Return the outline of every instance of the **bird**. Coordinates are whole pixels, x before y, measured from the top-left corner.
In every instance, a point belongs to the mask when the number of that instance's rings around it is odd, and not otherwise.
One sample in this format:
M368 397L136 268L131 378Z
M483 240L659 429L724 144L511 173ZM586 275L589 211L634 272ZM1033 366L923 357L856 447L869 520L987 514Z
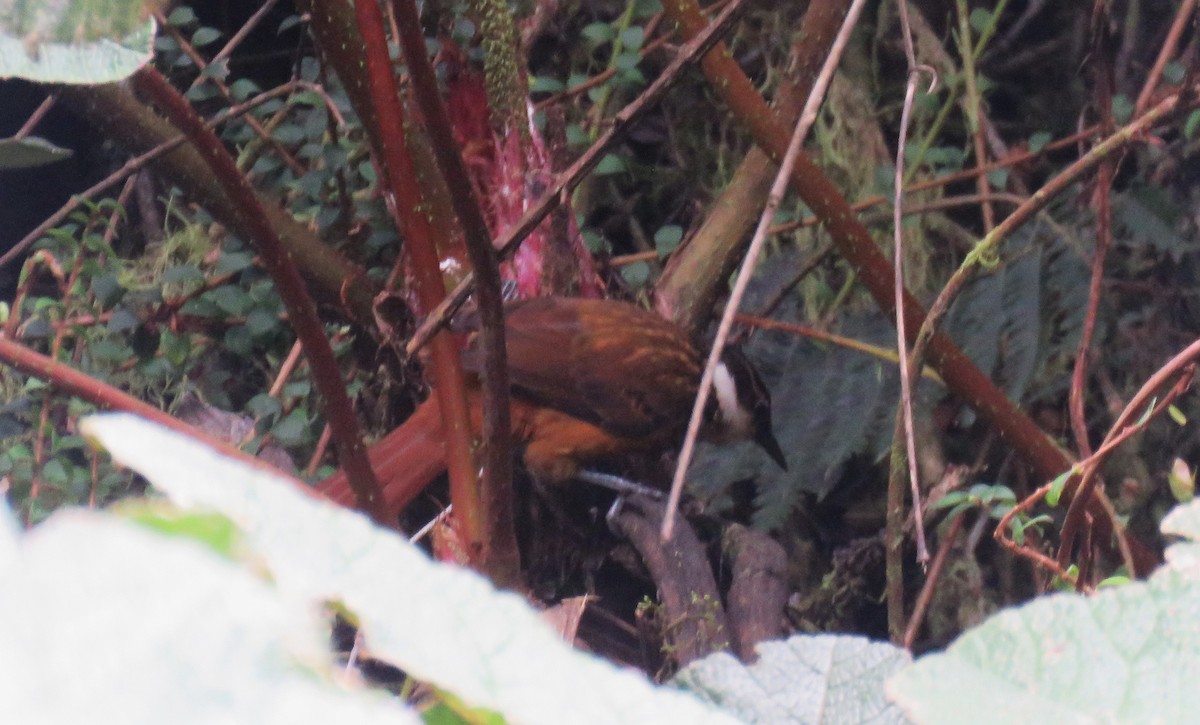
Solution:
M505 304L505 325L513 441L522 447L522 463L537 484L550 487L581 479L601 483L607 476L593 473L592 466L633 453L664 451L680 442L687 427L701 378L705 358L683 329L654 312L620 300L538 297ZM445 468L440 412L435 396L420 405L411 417L369 449L369 458L382 487L385 511L396 515ZM770 394L755 369L736 347L726 347L717 369L700 437L715 442L754 440L784 469L788 465L772 430ZM477 378L483 359L473 338L463 352L463 364L474 381L469 393L475 430L481 421ZM318 490L336 502L351 506L354 497L341 471L318 484Z

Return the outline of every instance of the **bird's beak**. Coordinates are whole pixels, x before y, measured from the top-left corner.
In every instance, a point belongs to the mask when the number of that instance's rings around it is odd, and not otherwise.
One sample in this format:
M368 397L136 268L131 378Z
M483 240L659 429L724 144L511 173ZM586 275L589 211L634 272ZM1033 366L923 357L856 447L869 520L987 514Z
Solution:
M775 462L784 470L788 470L786 458L769 424L768 426L760 426L755 435L755 442L762 447Z

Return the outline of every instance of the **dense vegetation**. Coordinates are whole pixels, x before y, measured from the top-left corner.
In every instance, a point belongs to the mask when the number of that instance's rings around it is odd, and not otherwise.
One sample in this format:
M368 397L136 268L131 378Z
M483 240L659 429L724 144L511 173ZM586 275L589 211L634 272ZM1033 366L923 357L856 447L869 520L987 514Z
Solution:
M662 678L718 648L751 657L756 641L803 632L857 633L920 651L941 648L997 610L1057 589L1085 591L1149 574L1161 560L1160 524L1168 509L1193 497L1199 406L1187 390L1198 354L1200 247L1196 23L1193 2L1058 3L911 3L903 23L894 3L867 3L841 55L740 310L739 336L772 390L776 433L791 464L783 472L750 445L703 448L691 469L682 537L666 549L631 520L616 537L604 523L605 493L539 491L516 472L514 528L495 515L494 500L439 482L403 513L402 528L415 531L453 500L457 526L441 526L432 549L548 604L591 594L574 638L588 648ZM95 142L80 145L78 127L50 140L77 154L74 162L44 156L0 183L30 185L65 162L80 165L80 186L110 181L3 251L1 323L0 480L21 522L31 527L65 505L100 507L141 492L144 483L86 446L75 424L98 407L162 412L313 482L352 464L346 440L394 430L430 392L429 382L456 379L434 351L415 355L404 347L438 299L475 268L483 317L498 294L478 233L500 240L544 201L548 217L498 269L518 294L605 295L648 303L708 340L762 209L792 128L850 3L751 3L705 62L688 42L705 25L693 4L629 3L425 3L421 29L438 85L422 85L412 45L391 33L406 22L343 3L300 1L245 9L238 3L175 4L159 17L153 64L119 85L37 86L53 104L49 127L78 118ZM196 146L163 147L183 129L199 145L175 97L212 122L239 174L222 173ZM890 258L901 237L903 263L913 392L901 396ZM910 405L924 520L916 536L900 410ZM447 165L431 104L441 100L463 164ZM598 154L590 175L569 177L568 167L586 151ZM666 485L669 461L638 469ZM655 78L672 82L664 95L642 97ZM928 539L933 565L918 565L919 538ZM923 308L938 309L933 330L922 329ZM890 205L904 197L898 237ZM906 104L909 65L918 90ZM0 94L31 91L6 80Z

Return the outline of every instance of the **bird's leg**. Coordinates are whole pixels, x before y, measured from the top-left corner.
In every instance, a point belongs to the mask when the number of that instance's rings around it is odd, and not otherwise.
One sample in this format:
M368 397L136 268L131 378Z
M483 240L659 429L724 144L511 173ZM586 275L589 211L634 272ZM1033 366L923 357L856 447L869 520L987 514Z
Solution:
M618 494L605 516L605 520L611 530L617 531L613 525L614 519L618 516L627 496L634 495L646 496L655 500L662 500L663 492L636 482L622 476L584 469L577 472L575 478L581 481L606 488Z
M658 500L663 499L663 492L617 475L589 470L580 470L575 474L575 478L581 481L607 488L621 495L643 495Z

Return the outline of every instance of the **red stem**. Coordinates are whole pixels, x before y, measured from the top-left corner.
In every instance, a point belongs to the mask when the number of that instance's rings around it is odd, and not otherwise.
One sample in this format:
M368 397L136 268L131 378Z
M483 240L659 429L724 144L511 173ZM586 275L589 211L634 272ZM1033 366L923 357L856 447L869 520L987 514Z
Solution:
M215 439L196 428L108 384L94 378L68 365L36 352L20 344L4 335L0 335L0 362L33 377L46 381L59 390L87 401L102 409L118 410L135 414L162 426L199 440L216 449L222 454L259 467L275 470L264 462L257 459L229 444ZM305 491L312 491L305 485Z
M494 582L501 586L515 585L520 570L513 509L509 388L500 272L490 233L453 134L451 120L441 99L434 70L428 59L417 8L413 0L394 0L393 5L399 35L415 97L421 110L437 162L450 193L451 202L464 231L466 248L474 273L481 325L479 343L482 356L482 399L483 477L480 500L485 512L484 565Z
M355 15L366 59L365 75L376 116L384 178L395 222L406 238L416 294L424 310L434 310L445 295L437 243L444 230L434 229L425 212L425 202L407 145L404 114L388 52L382 12L376 0L355 0ZM437 383L434 391L443 412L443 430L447 447L447 467L450 479L450 495L458 525L472 563L478 565L484 553L484 519L471 442L472 435L461 362L452 338L444 332L437 335L430 345Z

